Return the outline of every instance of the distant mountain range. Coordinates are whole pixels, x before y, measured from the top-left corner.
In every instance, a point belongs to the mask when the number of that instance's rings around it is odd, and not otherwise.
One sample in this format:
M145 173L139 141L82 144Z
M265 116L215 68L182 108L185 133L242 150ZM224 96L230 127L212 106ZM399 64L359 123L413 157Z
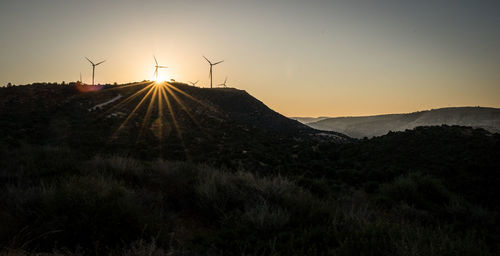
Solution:
M452 107L450 108L443 108L404 114L393 114L353 117L337 117L333 118L321 117L316 118L306 117L292 117L292 118L318 130L333 131L345 134L351 137L356 138L371 137L384 135L391 131L402 131L420 126L459 125L485 129L491 132L500 132L500 109L495 108L477 107Z
M304 124L312 123L315 122L330 118L331 117L290 117L290 118L298 121Z

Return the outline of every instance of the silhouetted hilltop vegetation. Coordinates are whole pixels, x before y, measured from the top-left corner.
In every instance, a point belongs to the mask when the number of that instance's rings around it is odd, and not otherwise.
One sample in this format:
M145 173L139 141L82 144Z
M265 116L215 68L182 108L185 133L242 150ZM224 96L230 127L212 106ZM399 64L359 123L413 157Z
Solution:
M138 155L151 158L162 157L177 159L214 159L214 156L228 153L235 154L260 154L258 148L260 144L274 141L304 139L312 136L328 140L347 141L348 137L335 133L330 133L326 137L319 132L275 112L243 91L235 89L207 89L190 86L180 83L171 83L163 89L163 93L155 92L155 85L149 82L124 85L105 85L94 91L83 92L76 86L63 86L57 85L43 86L33 85L0 89L2 96L0 116L3 122L2 131L8 138L39 144L66 144L75 148L81 148L83 152L102 153L109 152ZM108 104L107 102L117 97L121 98Z
M150 93L164 99L161 103L151 103L147 97L128 98L141 90L148 91L149 82L124 85L106 85L98 90L78 90L76 86L47 85L0 88L0 132L4 135L0 139L0 247L12 254L47 253L111 255L416 255L496 255L500 248L500 187L500 134L463 126L431 126L396 132L370 139L354 140L337 133L323 133L283 117L243 91L234 89L204 89L173 82L163 94Z
M402 131L420 126L453 125L469 126L477 128L482 128L492 132L500 132L500 109L480 107L452 107L450 108L445 108L422 111L405 114L396 114L369 116L325 118L318 121L308 122L303 122L311 127L321 130L336 131L355 138L371 137L384 135L391 131Z
M245 91L231 88L218 88L212 89L195 87L176 82L170 82L163 96L164 116L171 117L170 108L166 106L170 103L175 117L175 112L181 113L180 122L186 117L185 112L190 111L193 116L203 114L207 116L195 116L201 119L205 118L226 119L221 121L236 122L249 127L273 132L288 133L292 135L303 134L314 134L318 132L296 121L289 119L270 109ZM2 114L23 114L27 112L42 111L51 111L55 114L71 110L81 110L85 108L95 110L106 110L115 104L98 106L117 95L123 96L122 101L154 83L148 82L142 82L120 85L103 85L93 86L74 83L67 84L45 83L38 83L29 85L0 88L1 98ZM130 104L124 105L111 109L116 112L133 110L143 98L145 101L138 110L145 112L154 92L154 86L130 100ZM339 141L349 138L341 134L329 133L337 136ZM152 111L156 109L158 104L157 99L153 99ZM93 116L100 117L97 113L92 113ZM180 127L185 123L178 123ZM135 112L139 115L143 112Z

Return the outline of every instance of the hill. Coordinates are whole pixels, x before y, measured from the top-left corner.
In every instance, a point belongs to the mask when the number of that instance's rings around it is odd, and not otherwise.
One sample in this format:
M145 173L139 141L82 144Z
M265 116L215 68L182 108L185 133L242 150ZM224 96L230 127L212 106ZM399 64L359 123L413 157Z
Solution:
M315 130L274 112L244 91L233 89L205 89L174 83L158 85L146 83L98 86L42 84L0 89L0 219L0 254L15 255L262 255L496 255L500 248L500 202L499 198L500 134L463 126L426 126L369 139L354 140L340 134Z
M324 140L343 142L351 140L347 136L333 132L326 133L315 130L294 120L289 119L274 111L244 91L230 88L207 89L190 86L180 83L169 83L157 84L149 82L121 85L90 86L78 85L37 84L0 89L0 131L9 141L43 145L67 145L89 154L106 153L110 152L150 159L160 157L173 160L214 161L230 166L241 165L245 159L252 159L257 163L266 165L267 153L276 151L276 145L287 143L293 145L295 141Z
M479 107L455 107L453 108L446 108L436 109L405 114L394 114L370 116L326 118L322 120L311 122L307 122L306 124L316 129L322 130L339 132L355 138L371 137L384 135L391 131L402 131L420 126L453 125L467 126L486 129L491 132L500 132L500 109Z

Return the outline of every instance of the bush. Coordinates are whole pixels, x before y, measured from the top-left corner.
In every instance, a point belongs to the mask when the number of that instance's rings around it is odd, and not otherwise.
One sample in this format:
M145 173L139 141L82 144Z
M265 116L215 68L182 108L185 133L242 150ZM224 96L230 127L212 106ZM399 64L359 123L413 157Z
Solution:
M99 246L115 247L124 243L127 244L135 240L142 235L146 237L154 236L157 230L155 222L160 222L156 213L142 204L140 199L135 192L112 180L107 179L101 176L95 177L83 176L85 177L73 177L63 183L50 197L44 198L40 216L35 223L40 231L51 230L60 230L61 232L57 234L55 240L62 244L74 248L81 246L85 248L94 248L103 249ZM54 247L51 243L47 249Z
M384 196L396 202L401 202L418 207L416 208L432 211L436 211L443 208L443 206L449 203L453 196L452 193L447 190L439 180L430 176L417 173L410 173L410 174L399 176L391 183L382 185L380 188L380 193Z

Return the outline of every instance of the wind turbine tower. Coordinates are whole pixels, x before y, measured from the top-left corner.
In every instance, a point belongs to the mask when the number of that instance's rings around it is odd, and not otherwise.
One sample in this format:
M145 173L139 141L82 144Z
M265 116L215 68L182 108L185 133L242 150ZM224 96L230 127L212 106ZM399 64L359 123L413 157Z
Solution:
M222 87L227 88L227 84L226 83L227 81L227 77L225 77L224 83L219 84L219 86L224 86Z
M156 64L155 67L155 73L154 71L155 77L156 82L158 79L158 72L159 68L168 68L165 66L160 66L158 63L156 58L154 57L156 56L153 56Z
M203 56L209 64L210 66L210 74L209 72L210 80L210 88L212 88L212 78L213 70L212 72L213 66L214 66L223 62L223 60L218 62L213 63L204 56Z
M96 64L86 57L85 58L91 63L92 67L92 85L94 85L94 81L95 69L96 66L102 64L104 61L105 63L105 60L100 62Z

